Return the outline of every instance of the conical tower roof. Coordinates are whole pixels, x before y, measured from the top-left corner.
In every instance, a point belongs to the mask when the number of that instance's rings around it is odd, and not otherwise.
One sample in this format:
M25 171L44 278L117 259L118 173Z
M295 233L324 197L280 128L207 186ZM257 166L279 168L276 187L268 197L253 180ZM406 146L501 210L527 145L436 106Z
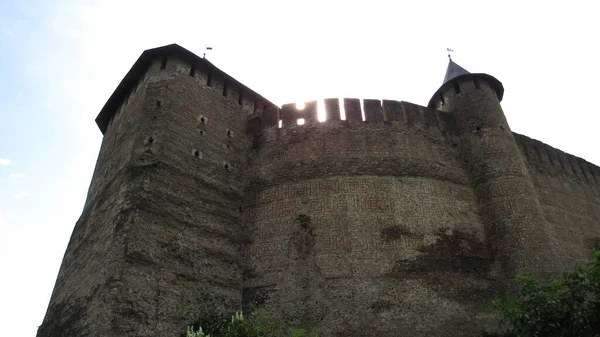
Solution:
M451 80L459 76L463 75L470 74L468 71L457 64L452 60L450 56L449 57L449 62L443 83L446 83Z
M434 108L442 93L450 88L454 88L452 82L473 80L481 83L485 81L489 84L495 93L499 101L502 101L504 90L502 83L492 76L484 73L471 73L454 62L449 55L449 62L445 76L444 81L442 85L431 98L428 105L429 108Z

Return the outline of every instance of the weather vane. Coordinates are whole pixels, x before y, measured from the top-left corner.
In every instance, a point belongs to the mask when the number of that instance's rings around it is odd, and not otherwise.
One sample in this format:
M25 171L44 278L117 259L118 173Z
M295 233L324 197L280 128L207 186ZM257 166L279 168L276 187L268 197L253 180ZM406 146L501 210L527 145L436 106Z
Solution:
M448 57L451 58L451 53L452 53L455 51L449 48L446 48L448 53Z
M212 47L207 47L206 46L205 51L203 55L203 59L204 58L206 57L206 53L208 50L212 50Z

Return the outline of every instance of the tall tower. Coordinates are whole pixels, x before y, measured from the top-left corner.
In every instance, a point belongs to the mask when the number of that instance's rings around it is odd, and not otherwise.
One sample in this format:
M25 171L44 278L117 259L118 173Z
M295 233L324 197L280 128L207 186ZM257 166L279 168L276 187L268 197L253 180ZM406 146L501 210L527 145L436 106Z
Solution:
M553 249L555 238L546 222L540 203L520 151L500 105L504 91L502 84L495 77L485 74L471 74L450 59L444 82L429 101L429 107L451 114L456 122L460 150L469 167L471 181L477 196L488 239L491 244L496 261L500 263L503 276L511 278L517 273L533 274L541 277L555 275L560 268L560 262L557 258Z
M245 133L248 116L273 104L207 62L176 44L145 51L124 78L97 117L96 121L104 137L83 213L75 227L63 261L45 319L38 331L39 337L126 336L177 336L193 321L194 309L202 300L202 289L209 291L228 311L238 307L241 302L242 276L241 237L241 209L244 187L242 176L247 156Z

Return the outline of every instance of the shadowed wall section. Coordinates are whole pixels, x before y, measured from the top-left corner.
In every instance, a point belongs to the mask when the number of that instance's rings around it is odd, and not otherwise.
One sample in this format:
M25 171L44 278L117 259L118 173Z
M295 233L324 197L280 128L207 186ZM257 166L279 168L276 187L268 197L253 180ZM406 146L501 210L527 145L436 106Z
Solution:
M399 334L426 336L445 330L450 335L478 331L494 322L486 311L487 304L496 292L493 284L494 267L477 208L477 201L469 183L468 174L456 148L442 134L452 125L441 125L435 111L404 102L385 101L383 111L378 100L365 100L365 122L351 119L296 126L295 118L306 118L306 114L292 115L291 110L282 109L284 127L263 128L261 148L251 154L249 173L250 185L245 198L245 215L251 242L246 249L249 268L245 276L244 295L246 301L254 301L275 312L289 314L297 324L316 328L325 336L395 336Z
M592 249L600 249L600 168L582 159L563 152L539 141L531 139L523 135L515 134L515 138L524 157L538 196L542 205L546 220L562 241L558 248L564 259L566 271L574 266L582 263L590 258Z
M45 319L37 336L79 337L84 336L171 336L183 333L198 315L197 307L206 299L200 295L203 288L229 312L241 306L242 272L242 228L241 209L245 183L243 177L247 156L246 131L248 116L261 112L263 106L272 105L229 78L203 63L194 64L188 57L176 53L150 59L141 66L144 71L134 89L119 99L121 103L102 127L105 135L84 211L75 229L64 259Z

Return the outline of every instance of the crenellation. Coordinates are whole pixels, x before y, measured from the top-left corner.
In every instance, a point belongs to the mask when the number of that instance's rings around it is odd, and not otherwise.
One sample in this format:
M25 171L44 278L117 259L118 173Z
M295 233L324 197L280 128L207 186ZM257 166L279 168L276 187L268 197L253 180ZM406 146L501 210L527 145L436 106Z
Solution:
M534 145L534 141L530 138L526 136L520 135L519 139L523 140L520 144L523 148L527 163L528 163L531 168L539 169L541 166L541 159L538 154L536 150Z
M298 118L302 118L299 115L298 110L296 106L296 103L283 104L280 113L283 128L284 127L288 127L297 125L297 122Z
M594 181L593 177L586 164L586 161L580 158L576 157L575 158L575 159L579 168L579 170L582 174L585 180L585 182L592 182Z
M546 153L550 161L554 168L554 171L558 173L563 171L562 170L564 169L560 162L558 150L552 147L546 145L545 147Z
M363 101L364 109L365 121L371 123L379 123L383 122L383 117L381 101L374 99L364 99Z
M404 112L402 108L401 102L390 100L383 100L383 105L382 105L384 117L385 121L390 122L401 122L403 125L405 121Z
M558 151L558 158L562 168L563 168L563 173L565 177L570 178L574 176L574 173L569 162L568 154L562 151Z
M599 167L585 160L583 160L585 166L590 175L590 180L593 184L597 185L596 187L600 186L600 178L597 173L599 173L595 170Z
M400 104L405 118L405 121L409 128L421 128L423 125L423 119L421 113L420 107L414 104L402 101Z
M341 119L340 112L340 108L339 99L337 98L326 98L328 99L324 99L325 115L325 121L338 121Z
M575 176L578 180L582 182L586 180L584 175L578 162L578 158L574 156L568 154L567 158L572 170L573 171Z
M435 110L424 107L420 107L421 112L425 128L439 131L441 129L439 120L438 119L437 114Z
M595 179L597 184L600 185L600 167L588 162L588 165L592 174Z
M311 101L304 102L304 109L301 110L301 117L299 118L304 118L306 124L310 125L311 124L318 123L318 120L317 101L315 100Z
M540 161L541 165L539 169L546 173L555 174L554 166L549 157L547 153L547 149L546 145L538 141L533 141L533 146L538 157Z
M363 120L361 106L360 99L356 98L344 98L343 100L344 104L345 118L346 121L357 122L362 122Z

